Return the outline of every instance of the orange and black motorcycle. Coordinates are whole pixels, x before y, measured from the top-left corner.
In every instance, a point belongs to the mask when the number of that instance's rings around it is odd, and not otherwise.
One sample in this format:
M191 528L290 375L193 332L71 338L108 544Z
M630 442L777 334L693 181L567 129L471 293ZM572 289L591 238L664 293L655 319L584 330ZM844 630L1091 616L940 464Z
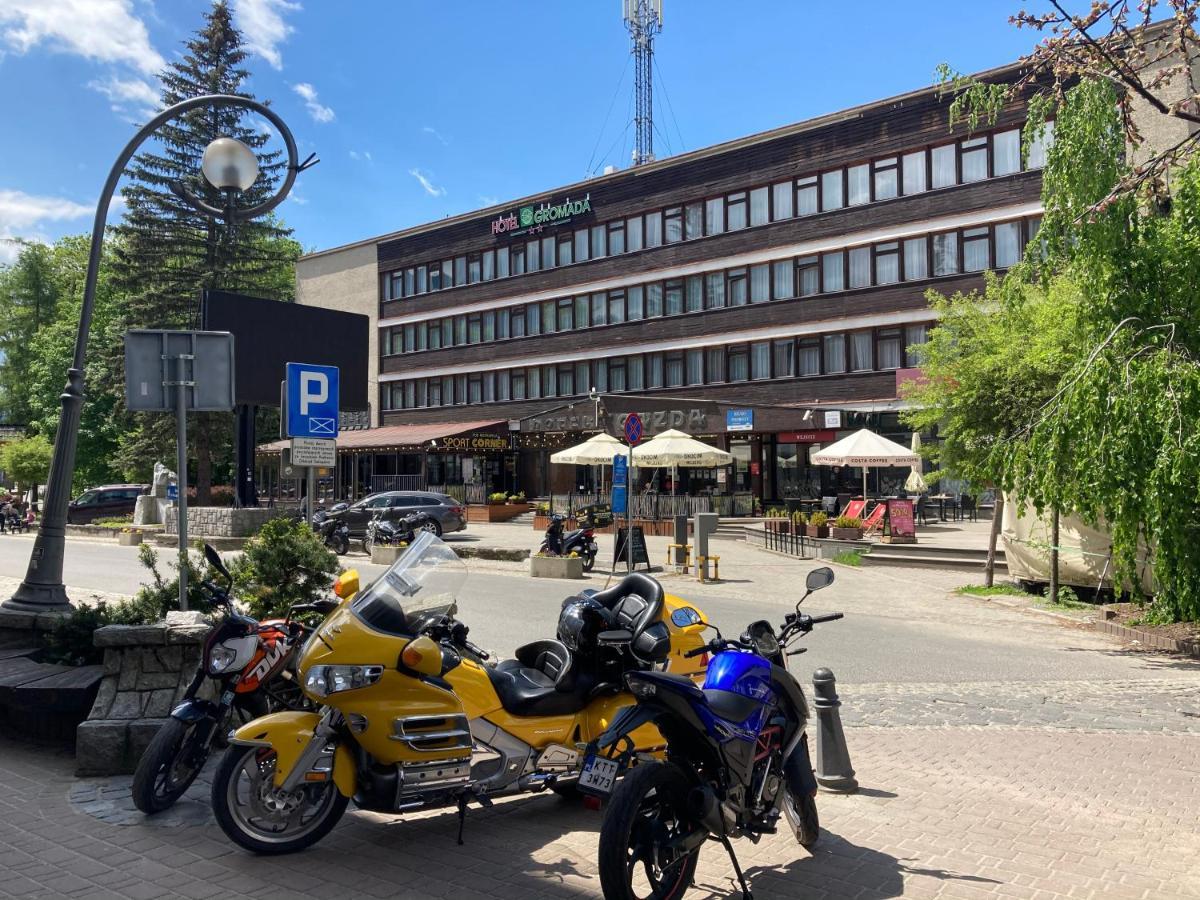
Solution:
M295 651L308 633L306 625L292 617L307 612L327 613L338 606L336 599L292 608L286 618L258 621L235 610L228 594L232 579L216 551L206 544L205 555L210 564L228 581L224 588L206 580L202 586L213 606L223 610L223 616L207 637L196 673L184 696L141 756L132 783L133 802L143 813L152 814L166 810L182 796L203 768L214 744L225 745L225 737L235 717L245 722L274 711L312 708L293 676ZM214 682L211 700L199 696L210 678Z

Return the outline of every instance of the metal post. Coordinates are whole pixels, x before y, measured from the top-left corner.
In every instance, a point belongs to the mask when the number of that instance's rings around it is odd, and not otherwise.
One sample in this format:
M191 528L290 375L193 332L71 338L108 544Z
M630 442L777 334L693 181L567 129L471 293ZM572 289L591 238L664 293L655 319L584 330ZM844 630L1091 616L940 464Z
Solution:
M818 736L816 744L816 778L819 785L828 791L838 793L855 793L859 789L851 763L839 712L840 702L836 690L836 678L829 668L819 668L813 674L814 699L818 728Z
M307 516L310 524L313 517L316 513L316 482L315 467L309 465L306 469Z
M187 361L195 358L191 354L179 354L176 360L176 417L178 508L177 524L178 538L179 608L183 611L188 610L187 593L188 532L187 521L187 436L186 417L187 403L186 388L193 383L187 378Z

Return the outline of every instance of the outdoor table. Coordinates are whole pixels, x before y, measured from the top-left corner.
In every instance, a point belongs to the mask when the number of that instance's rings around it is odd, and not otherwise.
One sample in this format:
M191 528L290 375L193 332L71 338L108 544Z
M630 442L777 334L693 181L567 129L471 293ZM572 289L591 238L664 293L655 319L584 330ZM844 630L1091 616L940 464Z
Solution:
M945 514L945 504L947 500L952 500L954 499L953 495L945 494L938 495L931 495L928 499L932 501L937 501L939 508L939 521L947 521Z

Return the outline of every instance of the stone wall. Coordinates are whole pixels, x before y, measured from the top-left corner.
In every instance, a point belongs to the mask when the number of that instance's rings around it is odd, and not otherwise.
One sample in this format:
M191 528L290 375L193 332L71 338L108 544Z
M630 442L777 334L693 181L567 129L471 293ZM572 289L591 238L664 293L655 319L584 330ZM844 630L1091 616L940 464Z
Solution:
M224 537L252 537L268 520L289 514L289 510L270 508L188 507L188 538L205 536ZM178 508L172 507L166 511L165 534L178 534Z
M210 628L197 613L170 613L166 623L143 626L106 626L95 631L94 644L104 650L104 676L88 719L79 726L76 733L77 775L106 775L132 772L145 748L185 693L198 667L205 638ZM205 681L200 696L212 697L212 681Z

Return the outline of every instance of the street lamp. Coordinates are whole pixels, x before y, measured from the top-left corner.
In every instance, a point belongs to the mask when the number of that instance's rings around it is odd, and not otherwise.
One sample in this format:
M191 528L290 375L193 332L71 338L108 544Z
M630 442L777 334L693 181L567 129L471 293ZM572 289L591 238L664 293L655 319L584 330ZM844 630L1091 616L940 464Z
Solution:
M71 608L62 579L67 508L70 499L84 391L84 366L107 214L113 194L128 163L141 144L166 122L198 107L237 107L253 111L268 120L284 139L288 155L287 175L276 194L261 203L243 210L236 207L237 196L252 187L258 176L258 163L253 151L241 142L229 137L216 138L205 151L202 166L203 177L227 196L223 210L206 203L177 182L170 185L172 192L198 211L233 222L248 220L269 212L285 199L299 173L315 163L314 154L300 163L294 138L283 120L266 105L241 96L213 94L187 99L160 112L135 134L116 161L101 192L95 216L81 310L72 363L61 399L61 410L43 508L43 519L32 551L26 577L12 597L1 605L6 610L21 612L59 612Z

